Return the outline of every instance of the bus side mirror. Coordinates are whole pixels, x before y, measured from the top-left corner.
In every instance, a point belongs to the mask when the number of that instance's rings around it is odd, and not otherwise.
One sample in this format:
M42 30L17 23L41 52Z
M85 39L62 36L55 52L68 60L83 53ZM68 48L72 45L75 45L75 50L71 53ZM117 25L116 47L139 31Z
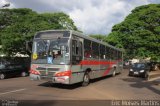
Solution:
M32 46L33 42L31 41L26 41L26 50L30 52L31 54L32 50Z

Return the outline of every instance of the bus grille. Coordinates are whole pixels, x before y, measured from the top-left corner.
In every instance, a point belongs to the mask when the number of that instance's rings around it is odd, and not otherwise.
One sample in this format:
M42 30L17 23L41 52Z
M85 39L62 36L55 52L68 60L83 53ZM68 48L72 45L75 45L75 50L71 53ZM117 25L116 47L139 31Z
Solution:
M50 78L54 76L55 72L47 71L49 72L43 71L39 71L41 76L46 76Z
M53 77L55 73L56 72L48 72L48 77Z

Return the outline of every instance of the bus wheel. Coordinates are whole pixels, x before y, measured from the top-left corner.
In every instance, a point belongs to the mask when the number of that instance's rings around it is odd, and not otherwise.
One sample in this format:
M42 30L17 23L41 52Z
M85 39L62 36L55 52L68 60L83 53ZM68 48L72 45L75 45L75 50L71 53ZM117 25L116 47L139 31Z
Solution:
M0 80L4 79L5 77L5 75L4 74L0 74Z
M86 86L89 85L90 78L89 77L89 73L87 71L84 75L83 79L82 86Z
M116 75L116 71L114 70L112 74L112 78L113 77Z

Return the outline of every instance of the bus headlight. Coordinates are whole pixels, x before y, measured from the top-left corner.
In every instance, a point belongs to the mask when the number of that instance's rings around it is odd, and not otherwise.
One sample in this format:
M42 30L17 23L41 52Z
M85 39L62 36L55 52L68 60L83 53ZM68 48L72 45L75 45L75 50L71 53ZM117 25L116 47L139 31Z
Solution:
M145 72L143 71L145 70L140 70L141 73Z

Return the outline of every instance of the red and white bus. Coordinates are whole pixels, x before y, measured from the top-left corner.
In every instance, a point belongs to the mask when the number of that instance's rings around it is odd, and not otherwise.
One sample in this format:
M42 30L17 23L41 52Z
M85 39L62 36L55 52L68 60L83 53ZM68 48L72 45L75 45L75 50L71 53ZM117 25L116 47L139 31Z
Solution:
M115 76L117 74L115 73L120 73L123 69L123 64L122 51L119 49L112 46L108 44L95 39L84 35L81 33L75 31L65 30L49 30L45 31L43 31L36 33L34 37L32 49L32 54L30 74L30 78L33 80L43 80L52 81L53 83L72 84L80 82L82 82L82 85L85 86L89 84L90 79L93 79L109 75Z

